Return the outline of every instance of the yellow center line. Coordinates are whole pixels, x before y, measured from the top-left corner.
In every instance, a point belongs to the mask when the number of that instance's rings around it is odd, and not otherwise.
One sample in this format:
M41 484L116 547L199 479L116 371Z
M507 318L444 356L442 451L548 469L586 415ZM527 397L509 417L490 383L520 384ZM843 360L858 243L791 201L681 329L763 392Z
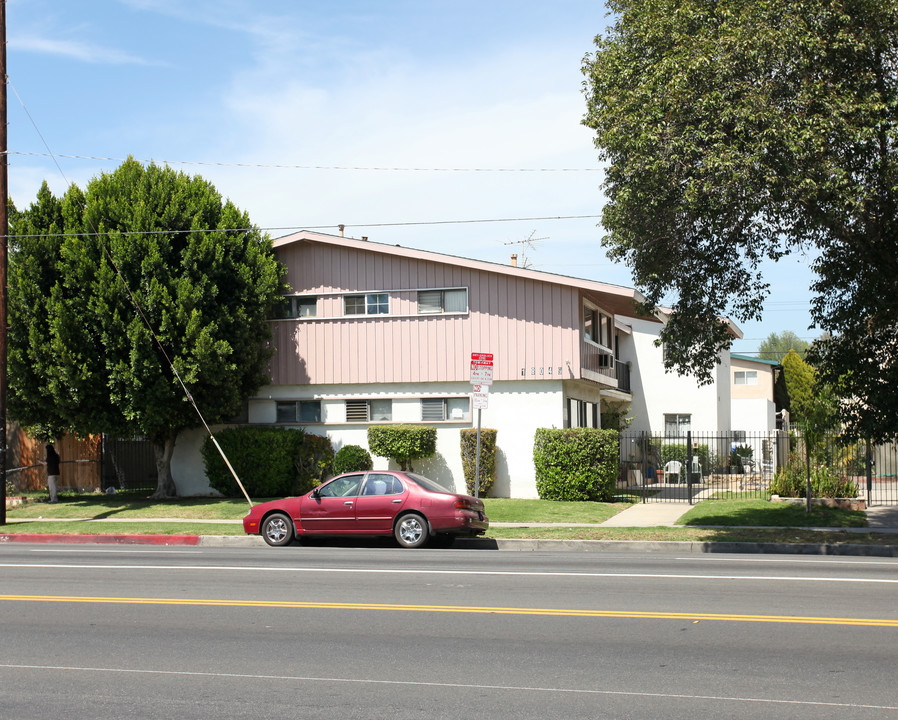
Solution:
M145 605L241 607L287 609L359 610L378 611L452 613L484 614L633 619L653 619L803 624L834 625L878 627L898 627L898 620L866 618L736 614L614 610L565 609L559 608L528 608L484 606L423 605L334 602L316 602L166 598L139 598L82 596L19 595L5 594L0 596L0 601L15 602L43 602L105 604L128 604Z

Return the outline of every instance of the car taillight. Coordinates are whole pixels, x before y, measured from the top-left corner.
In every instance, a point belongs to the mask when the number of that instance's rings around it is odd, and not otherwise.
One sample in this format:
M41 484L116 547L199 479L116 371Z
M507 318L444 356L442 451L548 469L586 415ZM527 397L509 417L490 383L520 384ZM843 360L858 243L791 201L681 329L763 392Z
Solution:
M470 503L467 500L461 499L455 501L454 506L455 509L470 509L471 507Z

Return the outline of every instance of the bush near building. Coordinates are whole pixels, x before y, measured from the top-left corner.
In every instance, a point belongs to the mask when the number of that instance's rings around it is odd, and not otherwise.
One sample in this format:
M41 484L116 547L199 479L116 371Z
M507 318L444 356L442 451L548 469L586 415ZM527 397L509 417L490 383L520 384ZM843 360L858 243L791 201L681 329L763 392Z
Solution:
M369 426L368 431L368 445L371 453L378 456L388 458L396 462L403 471L413 471L412 460L430 457L436 453L436 428L432 426L401 425L385 425Z
M345 445L337 451L334 460L334 465L333 469L335 475L351 472L360 472L372 470L373 463L370 453L363 447L356 445Z
M497 430L481 428L481 447L479 497L487 497L496 479L497 471L496 461L497 453ZM465 479L467 494L475 495L476 452L477 430L473 427L460 430L460 440L463 470Z
M615 430L584 428L565 429L538 429L535 434L534 457L537 490L540 498L547 500L569 501L574 500L607 502L612 500L617 480L619 464L619 432Z
M282 497L301 494L313 488L329 475L333 466L334 453L329 438L309 434L300 429L261 427L235 427L221 431L215 436L250 497ZM211 487L228 497L241 496L240 489L211 440L207 438L203 445L202 452L207 477Z

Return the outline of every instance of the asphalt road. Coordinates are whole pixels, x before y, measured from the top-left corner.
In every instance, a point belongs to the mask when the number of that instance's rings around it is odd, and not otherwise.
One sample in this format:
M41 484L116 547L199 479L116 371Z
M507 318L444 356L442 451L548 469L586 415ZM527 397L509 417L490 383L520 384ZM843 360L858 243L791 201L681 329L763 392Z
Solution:
M363 547L218 548L0 545L0 715L6 720L41 718L330 718L712 718L890 718L898 716L895 670L898 653L898 560L874 558L600 553L491 552L456 550L402 550L376 542Z

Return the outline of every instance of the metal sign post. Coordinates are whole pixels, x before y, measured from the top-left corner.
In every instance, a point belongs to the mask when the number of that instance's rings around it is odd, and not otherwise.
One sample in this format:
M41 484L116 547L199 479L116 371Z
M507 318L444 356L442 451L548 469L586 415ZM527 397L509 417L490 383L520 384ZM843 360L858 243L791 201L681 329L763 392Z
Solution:
M488 408L488 395L489 387L492 383L493 367L493 355L489 353L471 353L470 380L473 387L473 406L477 411L477 424L474 496L479 498L481 457L481 419L482 409Z

